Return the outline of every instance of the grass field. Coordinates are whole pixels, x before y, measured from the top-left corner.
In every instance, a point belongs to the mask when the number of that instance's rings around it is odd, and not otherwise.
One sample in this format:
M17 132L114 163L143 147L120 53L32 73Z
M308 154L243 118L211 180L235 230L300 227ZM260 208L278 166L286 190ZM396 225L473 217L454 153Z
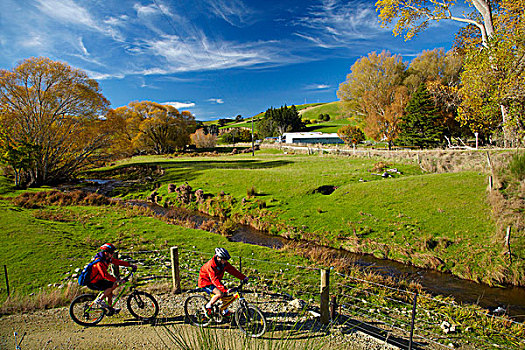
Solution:
M402 174L393 173L392 178L383 178L375 167L382 160L371 158L354 158L313 155L285 155L275 150L257 151L256 157L245 155L210 157L178 157L174 158L146 156L123 160L110 169L144 165L162 166L164 176L136 187L118 189L114 194L126 199L138 198L145 199L156 186L163 201L177 202L175 193L168 194L168 183L179 185L186 182L193 188L214 196L214 202L198 206L202 211L222 210L225 216L264 228L273 233L292 238L310 240L325 245L357 252L371 253L376 256L451 272L461 277L493 283L504 281L505 265L500 238L494 237L495 226L486 197L486 175L470 172L436 174L426 174L414 163L390 162L387 168L396 169ZM5 248L0 251L0 260L8 265L11 280L25 291L60 281L62 274L74 266L81 267L99 244L112 241L128 249L166 248L172 245L191 245L205 251L220 243L236 252L264 257L282 253L263 248L227 242L225 238L211 233L174 226L120 207L72 207L25 209L13 205L8 198L18 194L4 178L0 176L0 192L4 199L0 201L0 243ZM332 194L322 194L322 189L332 189ZM97 179L97 171L87 177ZM227 197L217 196L222 190Z
M344 158L329 156L282 155L260 151L255 158L241 155L224 157L167 159L162 157L139 157L121 162L117 166L122 167L140 163L161 165L165 170L165 175L157 181L164 200L176 201L174 194L168 194L167 187L169 183L181 184L187 181L194 190L201 188L206 193L215 195L222 191L233 198L232 203L227 215L249 222L250 218L266 222L269 232L289 237L311 240L337 248L342 247L351 251L370 253L380 257L451 272L461 277L493 283L504 280L505 270L500 239L494 236L495 224L491 216L491 209L486 197L486 175L470 172L435 174L424 174L414 163L390 163L389 167L403 173L386 179L378 175L379 171L372 169L381 159L367 158ZM150 188L142 191L122 192L124 198L144 198L149 194ZM329 196L315 191L323 186L336 189ZM255 192L255 196L248 198L248 191Z

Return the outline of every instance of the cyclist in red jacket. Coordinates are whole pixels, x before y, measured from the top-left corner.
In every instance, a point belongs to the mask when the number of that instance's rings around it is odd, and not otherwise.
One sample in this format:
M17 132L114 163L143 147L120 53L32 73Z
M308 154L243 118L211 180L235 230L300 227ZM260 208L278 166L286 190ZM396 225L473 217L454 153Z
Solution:
M212 305L216 303L221 298L226 295L228 291L221 281L225 271L241 280L247 281L248 277L243 274L230 264L228 261L231 257L227 250L223 248L216 248L214 257L202 266L199 276L198 286L208 293L213 295L210 301L205 305L206 313L210 316ZM229 315L229 311L225 309L225 316Z
M137 266L125 261L114 259L113 255L116 250L115 246L110 243L106 243L100 247L101 251L96 254L94 259L99 259L99 261L92 266L91 279L87 286L89 289L100 291L104 291L102 298L96 301L97 305L104 308L109 308L112 303L113 291L118 287L119 283L115 277L109 274L107 270L110 264L129 267L132 267L133 271L136 271ZM107 297L107 303L103 300ZM120 310L113 310L117 312Z

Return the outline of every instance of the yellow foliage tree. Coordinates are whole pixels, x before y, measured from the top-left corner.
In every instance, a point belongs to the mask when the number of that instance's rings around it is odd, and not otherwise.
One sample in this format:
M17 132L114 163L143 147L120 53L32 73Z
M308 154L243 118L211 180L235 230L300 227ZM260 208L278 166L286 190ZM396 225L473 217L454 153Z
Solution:
M190 134L194 132L196 127L196 123L192 114L186 111L180 112L172 106L148 101L143 101L139 102L132 102L127 106L116 109L108 113L108 119L114 125L119 126L114 142L121 147L120 152L125 153L135 153L166 154L174 151L183 149L186 145L190 143Z
M0 135L8 135L0 140L0 146L12 150L16 149L19 156L28 160L19 170L19 185L38 185L51 183L73 177L81 170L104 158L105 154L101 150L106 146L112 131L100 117L106 110L109 103L102 94L96 81L88 77L86 73L60 62L56 62L47 58L39 57L24 60L11 71L0 69ZM3 161L14 167L11 161L15 157L8 157Z

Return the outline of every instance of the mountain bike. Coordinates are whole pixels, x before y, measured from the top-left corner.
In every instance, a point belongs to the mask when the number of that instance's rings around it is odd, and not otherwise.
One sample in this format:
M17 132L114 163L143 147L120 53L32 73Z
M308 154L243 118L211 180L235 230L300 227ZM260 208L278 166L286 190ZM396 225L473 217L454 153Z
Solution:
M136 290L134 286L130 284L133 277L133 271L123 279L122 287L118 294L114 299L110 308L102 308L94 302L103 296L102 290L98 295L92 294L84 294L77 297L70 303L69 312L72 320L78 324L84 326L93 326L99 323L106 316L112 316L114 313L114 307L119 299L129 290L131 291L128 296L126 304L128 309L132 316L139 320L148 321L155 319L159 311L159 305L155 298L150 294L146 292Z
M185 301L184 306L185 315L191 325L204 327L208 325L212 322L218 323L222 323L225 317L222 313L238 299L238 307L234 313L235 321L237 326L242 332L251 337L260 337L266 332L266 318L260 309L255 306L248 303L245 299L242 292L243 281L240 285L229 290L229 293L212 306L212 311L211 315L206 315L205 306L209 300L209 296L203 289L199 288L190 292L202 292L202 294L189 296Z

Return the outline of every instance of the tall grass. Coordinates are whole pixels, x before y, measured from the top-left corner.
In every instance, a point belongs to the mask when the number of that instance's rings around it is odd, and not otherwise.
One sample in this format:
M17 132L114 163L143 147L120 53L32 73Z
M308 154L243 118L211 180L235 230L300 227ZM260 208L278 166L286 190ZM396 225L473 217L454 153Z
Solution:
M521 181L525 179L525 152L521 152L523 153L518 153L512 157L512 158L509 165L509 169L510 171L518 181Z
M54 288L42 288L37 292L30 295L24 295L20 293L16 293L5 300L0 307L0 315L24 312L29 312L42 309L48 309L68 305L73 298L81 294L81 290L77 283L71 282L61 289Z
M259 339L248 337L243 334L232 323L232 327L228 329L207 327L189 328L185 327L163 326L165 337L165 345L170 348L185 350L234 350L238 349L247 350L310 350L333 349L343 349L341 344L330 340L328 332L288 331L271 331Z

